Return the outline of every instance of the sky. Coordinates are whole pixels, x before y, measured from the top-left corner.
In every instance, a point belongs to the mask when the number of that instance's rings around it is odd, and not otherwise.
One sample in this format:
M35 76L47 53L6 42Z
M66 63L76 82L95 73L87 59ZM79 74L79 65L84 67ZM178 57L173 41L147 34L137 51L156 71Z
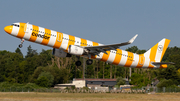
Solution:
M82 38L97 42L103 44L113 44L117 43L126 42L138 33L138 36L132 44L125 46L120 47L120 49L126 49L132 46L136 46L140 49L148 50L162 39L166 38L171 40L169 47L173 47L175 46L180 47L179 41L180 37L180 0L0 0L0 50L6 50L14 53L16 49L20 43L21 40L8 34L4 31L4 27L13 23L18 22L23 22L32 24L53 30L61 32ZM51 47L45 46L27 41L25 41L21 50L24 55L26 55L28 46L31 45L32 49L37 50L38 53L42 51L42 49L52 49Z

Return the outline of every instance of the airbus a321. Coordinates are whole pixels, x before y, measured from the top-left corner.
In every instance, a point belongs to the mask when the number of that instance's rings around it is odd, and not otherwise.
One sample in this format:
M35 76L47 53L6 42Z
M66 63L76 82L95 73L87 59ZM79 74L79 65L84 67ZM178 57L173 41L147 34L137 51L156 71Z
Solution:
M130 44L135 40L138 35L136 35L131 39L129 41L117 44L104 45L99 43L84 39L70 35L52 30L41 27L27 23L23 23L17 22L19 23L14 23L11 25L7 26L4 28L5 32L6 32L11 35L21 39L21 44L18 46L21 48L24 41L25 40L26 40L48 46L53 48L53 55L57 56L58 57L70 57L71 55L75 55L78 57L82 56L88 58L87 62L86 60L87 65L91 65L93 63L92 59L95 59L106 62L116 65L125 66L123 67L142 68L167 68L167 64L173 64L172 62L168 62L168 63L161 62L163 56L171 40L163 38L165 39L163 39L146 52L143 54L138 54L126 51L119 49L120 46L122 46ZM80 67L81 63L78 59L78 61L76 61L76 65Z

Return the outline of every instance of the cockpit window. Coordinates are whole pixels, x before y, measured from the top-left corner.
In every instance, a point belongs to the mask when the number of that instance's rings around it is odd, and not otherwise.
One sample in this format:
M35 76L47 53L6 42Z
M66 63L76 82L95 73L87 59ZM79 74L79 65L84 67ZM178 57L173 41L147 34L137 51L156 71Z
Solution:
M19 25L15 24L11 24L14 26L19 27Z

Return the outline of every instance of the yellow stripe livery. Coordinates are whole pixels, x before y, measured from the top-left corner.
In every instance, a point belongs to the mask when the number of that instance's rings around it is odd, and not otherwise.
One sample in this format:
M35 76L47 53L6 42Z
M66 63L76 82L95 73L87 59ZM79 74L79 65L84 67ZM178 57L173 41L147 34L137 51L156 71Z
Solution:
M22 40L27 40L29 41L38 43L43 45L52 47L53 49L53 55L60 57L68 57L72 55L81 56L88 58L89 59L85 62L89 65L93 63L92 62L91 58L106 62L111 63L115 65L118 65L126 67L139 68L167 68L167 64L174 64L172 63L162 63L161 61L164 54L170 42L170 40L164 38L145 53L140 55L119 49L120 46L122 46L130 44L135 40L138 35L136 35L131 39L127 42L116 44L105 45L95 42L77 37L66 34L41 27L27 23L21 23L17 22L19 23L14 23L11 25L5 27L4 29L7 33L11 35L19 38ZM81 62L78 60L76 63L77 67L81 65ZM21 48L24 41L21 41L21 44L18 46Z

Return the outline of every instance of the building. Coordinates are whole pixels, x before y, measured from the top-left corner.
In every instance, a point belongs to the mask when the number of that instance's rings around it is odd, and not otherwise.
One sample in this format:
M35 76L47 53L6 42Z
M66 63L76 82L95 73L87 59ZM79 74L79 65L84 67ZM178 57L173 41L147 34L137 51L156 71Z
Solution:
M74 81L73 79L72 83L64 84L57 84L53 87L56 88L65 89L67 87L72 87L81 88L86 87L86 85L85 80L80 80Z
M97 88L102 89L102 87L106 88L104 87L109 88L113 88L116 84L116 79L75 79L72 81L85 80L86 82L86 87L90 88L91 89L99 89Z
M108 88L113 88L116 84L116 79L73 79L72 83L64 84L59 84L55 85L54 89L55 88L59 88L63 89L67 87L75 86L76 88L80 88L87 87L91 89L103 89L103 87L107 89Z

